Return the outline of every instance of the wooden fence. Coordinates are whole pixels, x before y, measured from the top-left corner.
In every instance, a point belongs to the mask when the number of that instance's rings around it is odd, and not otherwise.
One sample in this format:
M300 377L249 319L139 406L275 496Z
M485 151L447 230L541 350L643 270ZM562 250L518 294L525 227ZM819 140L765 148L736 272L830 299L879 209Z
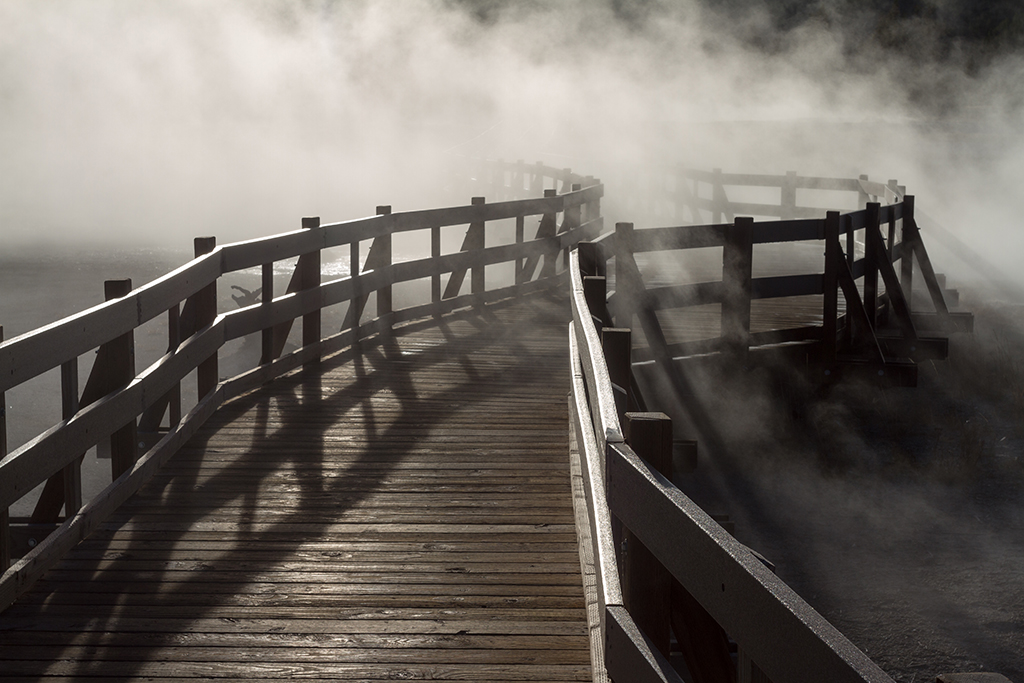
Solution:
M914 201L893 182L886 186L857 181L786 176L728 176L717 173L693 176L716 185L743 182L780 188L780 205L729 204L721 191L705 201L687 197L695 217L708 210L728 218L729 223L634 230L632 224L619 223L615 232L579 245L571 260L573 321L569 333L573 372L572 421L580 455L596 569L604 662L611 679L623 681L679 681L679 676L668 662L670 630L675 635L693 681L887 681L891 679L772 573L770 563L742 545L671 483L672 425L667 415L648 412L635 371L651 358L675 391L678 402L692 404L694 393L679 365L688 354L715 352L732 362L758 349L799 348L804 363L827 379L850 367L869 368L872 374L894 373L902 384L914 378L912 358L945 357L947 339L921 336L920 331L971 330L971 315L950 312L914 221ZM647 288L634 255L639 252L715 247L722 249L722 280ZM820 294L822 324L752 334L749 326L752 299ZM820 269L813 273L761 278L752 278L751 263L755 244L820 242L824 256ZM721 305L721 336L671 345L666 342L657 311L710 303ZM864 208L846 213L818 210L819 218L801 217L810 211L796 205L793 187L856 191ZM910 309L915 259L935 310L920 314ZM633 349L629 324L637 316L648 345ZM783 217L780 221L758 223L734 215L742 211ZM608 261L614 261L614 294L607 296ZM738 668L729 656L729 638L738 645ZM882 196L894 202L884 206L870 200ZM843 315L838 307L840 291L846 304Z
M601 234L600 200L604 188L598 181L542 165L502 164L483 187L527 198L489 203L478 196L467 206L397 213L382 205L374 217L325 225L316 218L304 218L299 231L217 247L213 238L196 238L196 259L171 273L132 291L130 281L110 281L104 304L0 344L0 394L53 369L60 368L63 420L8 454L5 423L0 412L0 540L0 610L8 606L64 554L139 488L224 402L299 367L315 368L321 358L364 338L388 334L403 323L564 283L567 254L579 241ZM34 516L57 527L45 540L12 564L8 507L45 482ZM226 274L258 267L262 274L262 300L229 312L218 311L217 282ZM82 501L80 469L83 453L100 443L110 443L113 482L90 501ZM134 366L133 339L135 329L158 316L167 316L168 353L139 373ZM227 342L258 333L262 342L259 362L242 374L223 381L218 374L218 352ZM392 292L394 284L429 280L430 302L396 309ZM322 279L321 258L327 249L347 249L351 275L328 281ZM399 242L416 234L429 235L430 257L398 262ZM298 258L287 290L274 292L274 263ZM460 251L442 253L442 227L467 226ZM322 311L337 306L347 307L340 331L324 333ZM85 389L78 388L78 359L97 351ZM194 404L183 403L182 380L194 372L198 394ZM301 318L301 342L294 351L284 353L291 326ZM485 269L501 263L512 276L498 283ZM538 223L534 238L526 236L527 220ZM495 227L507 231L501 244L494 244ZM508 184L510 175L518 179L518 186ZM366 310L375 301L375 313Z

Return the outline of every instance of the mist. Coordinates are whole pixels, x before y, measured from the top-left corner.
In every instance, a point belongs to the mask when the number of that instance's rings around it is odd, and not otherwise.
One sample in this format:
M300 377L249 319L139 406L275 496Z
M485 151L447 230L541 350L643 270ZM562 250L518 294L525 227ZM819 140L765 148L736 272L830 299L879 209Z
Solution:
M5 247L43 243L186 244L197 234L214 234L223 242L295 229L304 214L336 220L371 214L378 203L411 210L469 199L444 195L446 168L467 156L542 161L609 178L629 167L662 164L744 171L897 178L919 196L918 206L987 241L983 251L1008 267L1007 251L1024 245L1011 220L1023 206L1011 190L1021 168L1024 116L1018 84L1024 65L1013 49L978 57L965 39L943 43L913 15L901 22L841 3L817 3L795 19L783 3L601 2L284 1L241 2L74 0L49 3L14 0L0 4L0 145L0 229Z
M156 247L188 248L195 235L215 235L221 243L298 229L302 215L333 221L370 215L380 203L399 211L469 203L447 174L477 157L534 160L607 179L606 223L633 218L616 207L617 183L634 169L681 165L703 169L900 180L916 198L924 239L939 269L950 274L952 287L973 280L985 295L984 278L1000 270L1024 285L1017 259L1023 252L1024 68L1019 17L1002 35L966 20L1002 4L933 0L914 3L856 2L566 0L558 3L419 0L217 0L4 0L0 13L0 256L16 258L23 250ZM987 530L1020 524L1020 401L1008 407L996 396L976 401L967 380L986 376L997 395L1005 366L973 367L967 354L951 377L926 368L922 388L891 394L855 387L832 402L801 398L798 418L779 407L773 384L745 376L736 391L709 392L724 420L745 416L727 467L747 471L763 485L761 493L715 480L716 469L681 482L697 502L732 507L740 539L777 561L781 575L876 657L901 680L914 680L915 637L909 629L963 616L960 605L944 606L932 584L908 611L843 617L838 592L864 590L885 606L884 589L900 590L899 578L850 570L906 552L904 568L935 561L919 539L932 526L973 536L971 568L1024 554ZM910 392L930 395L937 414L958 429L909 444L898 421L880 435L864 425L884 423L916 400ZM970 437L978 418L995 422L1011 442L981 449L998 469L942 462L950 433ZM965 665L1023 666L1010 649L1021 629L1019 605L993 607L1009 635L992 635L973 616L967 625L997 642L999 660L964 654ZM979 274L931 239L925 216L934 217L982 255L993 269ZM814 522L822 500L836 501L841 528L787 538L772 529L778 519ZM1021 308L996 308L986 329L1006 328L1012 357L1024 343ZM877 651L869 632L885 620L894 623L886 653ZM1013 486L989 507L978 502L1003 474ZM976 363L998 356L997 344L987 337L971 347ZM861 531L889 528L890 540L867 551ZM947 511L955 505L986 520L977 524ZM964 648L968 636L930 641ZM955 539L936 550L953 562ZM916 452L939 454L916 463Z

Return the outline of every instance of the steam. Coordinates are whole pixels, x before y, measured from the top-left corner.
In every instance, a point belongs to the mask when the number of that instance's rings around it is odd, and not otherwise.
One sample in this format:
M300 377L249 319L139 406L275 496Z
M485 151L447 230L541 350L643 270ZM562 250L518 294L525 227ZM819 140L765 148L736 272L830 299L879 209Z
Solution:
M471 157L536 160L612 180L637 167L679 164L732 171L897 179L918 197L919 210L936 217L996 265L1019 274L1024 165L1024 59L1016 52L981 57L916 23L886 23L879 13L850 9L859 3L819 3L816 17L783 31L768 4L590 0L543 2L201 0L5 0L0 12L0 253L39 244L187 245L193 236L215 234L221 243L295 229L304 214L335 220L367 215L380 203L400 211L469 201L446 193L445 167ZM881 528L894 516L907 522L894 533L904 541L938 518L955 532L974 533L978 526L953 524L942 505L962 502L952 488L924 491L891 483L885 450L855 427L837 433L829 425L849 425L879 397L876 391L806 408L812 432L833 434L826 447L764 428L785 423L770 388L752 392L749 376L738 386L705 393L722 401L715 409L746 428L733 430L739 468L755 469L766 493L739 496L783 516L811 518L821 499L844 500L836 518L853 521L841 532L807 535L807 558L834 558L837 542L860 527ZM849 485L818 472L818 451L848 454L860 479ZM1021 524L1011 505L971 508ZM955 259L937 256L923 220L926 242L940 268L955 271ZM787 580L800 583L799 567L774 556ZM1002 540L977 550L983 557L1005 557ZM1012 325L1014 358L1021 342L1020 327ZM739 530L756 529L758 520L739 518ZM780 445L793 447L767 458L754 457ZM901 642L891 650L913 654L914 644ZM841 626L869 633L871 624L846 623ZM939 14L959 5L936 3Z
M982 73L969 76L959 64L943 69L875 47L869 25L824 16L781 34L767 10L734 2L726 12L692 2L459 3L423 0L332 2L127 2L99 0L46 3L13 0L0 6L0 136L5 152L0 158L0 226L5 244L107 240L181 245L197 234L216 234L222 242L295 228L302 214L337 219L365 215L382 202L400 209L438 205L443 160L464 155L540 160L597 175L634 165L679 164L740 170L897 178L918 194L920 207L934 206L960 225L969 217L973 230L997 234L1020 206L1008 205L1009 180L1020 172L1021 103L1011 95L1023 69L1019 59L990 60ZM982 221L973 209L980 199L991 211ZM944 97L922 97L940 86Z

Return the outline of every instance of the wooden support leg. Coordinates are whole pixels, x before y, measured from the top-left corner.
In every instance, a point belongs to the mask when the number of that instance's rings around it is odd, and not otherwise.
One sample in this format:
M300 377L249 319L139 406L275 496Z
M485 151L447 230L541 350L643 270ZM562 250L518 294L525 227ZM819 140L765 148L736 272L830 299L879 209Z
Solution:
M0 573L6 571L11 561L11 548L9 510L3 507L0 511ZM0 392L0 459L4 458L7 454L6 400L4 392ZM4 342L4 333L3 326L0 326L0 342Z
M215 321L217 314L217 285L215 280L195 295L195 302L196 330L200 330ZM218 357L215 351L211 356L200 363L197 369L197 386L198 400L201 400L215 389L219 380ZM212 252L216 246L216 237L197 237L194 241L194 252L196 258Z
M315 346L317 351L313 359L303 365L305 369L315 368L320 362L319 344L321 340L321 309L319 308L304 315L302 321L302 343L304 347ZM300 271L301 289L310 289L319 287L321 282L321 252L317 250L300 256L297 267ZM320 228L320 217L302 217L302 229L313 230ZM390 306L390 290L389 288L387 305Z
M626 608L638 626L664 656L668 656L670 641L671 592L672 580L671 575L639 540L626 529L624 533L625 554L621 564L623 601ZM631 448L654 469L671 479L672 439L672 423L669 417L661 413L627 413L625 423L625 437Z
M110 390L125 386L135 377L134 331L130 331L106 344L109 349ZM111 465L112 479L116 479L134 465L137 455L137 424L134 418L111 435ZM130 279L109 281L105 282L105 293L108 300L125 296L130 293L132 286ZM216 374L216 360L214 356L213 371Z
M624 420L626 414L632 404L631 337L631 330L627 328L618 328L604 327L601 332L603 351L609 371L609 377L615 393L616 408L620 422Z
M838 211L829 211L826 216L825 225L825 249L824 260L823 293L822 358L823 363L828 369L835 365L837 358L838 326L838 278L839 260L842 256L839 240L840 222L840 215Z
M737 363L745 365L750 341L750 315L752 291L752 249L753 219L748 217L738 217L733 225L727 227L725 242L723 248L723 280L725 292L721 307L721 333L727 351L734 356Z

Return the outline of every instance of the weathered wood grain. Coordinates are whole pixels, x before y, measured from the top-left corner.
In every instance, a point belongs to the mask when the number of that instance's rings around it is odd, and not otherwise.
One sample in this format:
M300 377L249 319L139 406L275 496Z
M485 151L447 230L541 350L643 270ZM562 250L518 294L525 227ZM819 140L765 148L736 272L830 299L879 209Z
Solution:
M154 478L0 617L0 679L71 680L87 676L116 680L168 677L178 680L345 679L444 678L462 680L589 680L589 643L570 491L565 397L569 379L563 339L568 310L563 302L536 297L519 306L483 309L464 320L439 319L439 326L321 361L322 375L299 372L226 404Z

